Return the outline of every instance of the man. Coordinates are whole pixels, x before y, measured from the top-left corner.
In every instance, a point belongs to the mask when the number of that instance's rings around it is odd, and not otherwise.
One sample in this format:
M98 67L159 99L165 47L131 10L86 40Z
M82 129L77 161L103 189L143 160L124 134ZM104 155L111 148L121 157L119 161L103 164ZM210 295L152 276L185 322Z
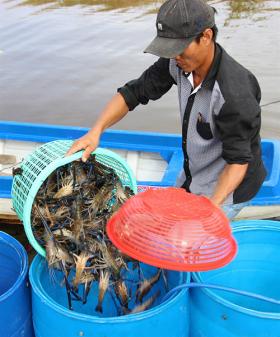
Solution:
M160 8L156 21L157 35L144 52L160 56L158 60L137 79L129 82L121 88L104 109L94 126L86 135L74 143L68 154L84 149L83 160L87 159L91 152L97 147L101 133L107 128L116 123L139 104L147 104L150 99L155 100L159 98L169 90L173 84L177 84L182 124L182 147L184 155L183 171L178 180L178 185L193 193L207 195L215 205L227 207L227 211L231 218L257 193L266 175L261 157L260 136L261 117L259 104L261 95L257 80L249 71L232 59L216 41L217 30L214 18L215 10L202 0L167 0Z

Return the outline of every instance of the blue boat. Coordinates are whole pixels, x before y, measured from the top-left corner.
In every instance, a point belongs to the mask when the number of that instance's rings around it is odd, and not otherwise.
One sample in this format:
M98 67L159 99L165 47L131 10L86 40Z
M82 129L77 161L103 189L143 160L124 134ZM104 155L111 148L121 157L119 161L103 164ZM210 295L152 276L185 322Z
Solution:
M254 300L243 299L241 295L235 296L207 291L203 288L189 292L189 297L178 295L137 317L136 323L143 323L141 328L148 335L160 336L165 335L176 337L195 337L202 336L202 328L207 330L207 336L242 337L246 336L267 337L279 337L279 306L271 308L271 303L263 302L256 306ZM233 232L239 245L239 252L234 264L227 266L227 273L217 271L205 273L207 281L236 288L241 293L247 291L277 299L279 294L277 283L279 253L279 222L269 221L245 222L233 225ZM127 160L135 175L140 186L153 186L162 187L174 185L178 174L181 169L183 160L180 135L142 132L107 130L102 137L100 146L111 149L121 155ZM43 125L9 122L0 122L0 199L0 214L3 201L11 199L12 168L36 148L43 143L59 139L75 139L80 137L89 129L76 127ZM54 327L61 327L61 319L65 310L55 302L59 297L54 293L50 296L45 290L46 284L44 274L38 271L38 257L29 273L33 288L33 321L37 328L37 336L49 335ZM254 217L265 217L264 209L268 208L280 211L280 141L266 139L262 141L263 156L268 175L261 189L248 208L255 212L258 207L262 209L261 216L255 213ZM80 329L79 317L76 312L66 313L70 323L69 328L75 335L77 331L84 336L84 329L88 328L95 332L109 322L102 320L96 320L95 317L82 316L83 329ZM123 325L120 329L120 335L133 331L125 316ZM173 316L179 319L182 328L178 325L174 334L169 332L174 324ZM180 308L180 316L169 309L173 304L176 309ZM106 326L106 332L115 331L115 325ZM162 308L171 311L172 317L163 312ZM154 314L159 314L164 325L158 323L158 317ZM65 330L61 329L60 336L65 337ZM178 300L185 299L184 306ZM100 325L91 329L96 322ZM112 321L122 321L122 317ZM254 282L257 277L260 282ZM185 312L191 312L190 317ZM48 327L44 314L47 318Z
M107 130L101 137L100 147L111 149L125 158L132 169L137 179L139 185L152 186L173 186L181 169L183 161L183 155L181 149L181 135L177 134L169 134L133 131L111 130ZM0 121L0 198L11 198L12 174L11 167L18 163L27 155L32 152L35 148L43 143L59 139L77 139L87 132L89 128L79 127L38 124L22 123L6 121ZM262 218L279 216L280 204L280 141L272 139L263 139L262 144L263 158L268 173L265 181L259 192L250 202L250 209L253 210L250 215L242 218ZM257 210L257 206L261 206L261 215ZM267 214L264 207L269 210Z

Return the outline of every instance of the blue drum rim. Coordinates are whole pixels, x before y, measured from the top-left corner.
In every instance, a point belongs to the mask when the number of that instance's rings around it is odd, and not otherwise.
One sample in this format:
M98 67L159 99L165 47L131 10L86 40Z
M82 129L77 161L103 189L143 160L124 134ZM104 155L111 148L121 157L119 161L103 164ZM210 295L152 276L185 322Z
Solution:
M188 289L181 290L178 294L174 295L171 299L160 304L153 308L140 313L121 316L115 317L101 317L84 314L72 311L59 304L52 299L45 291L42 286L38 286L38 278L40 274L38 272L42 267L43 258L37 254L33 260L29 272L29 279L32 287L32 291L42 300L44 301L44 304L50 307L55 311L65 316L78 319L84 321L96 323L118 323L116 324L126 323L129 321L139 321L147 318L152 317L166 309L174 304L179 297L187 296ZM186 282L190 282L190 273L182 273L182 283ZM187 280L184 280L184 275L187 275Z
M14 238L8 234L4 232L0 231L0 241L2 242L13 249L17 254L20 258L20 269L21 267L20 273L13 285L5 292L1 295L0 296L0 302L5 300L13 294L21 285L24 281L27 275L28 269L28 258L27 253L22 245Z
M236 311L244 313L255 317L275 319L280 319L280 312L279 313L260 311L255 310L240 306L231 302L216 294L210 289L205 288L201 288L197 291L202 291L209 297L216 302L227 307ZM267 230L276 231L280 232L280 222L271 220L243 220L245 221L240 220L232 223L233 233L237 232ZM203 283L200 272L196 272L191 274L195 282L199 283ZM278 309L280 310L280 304Z

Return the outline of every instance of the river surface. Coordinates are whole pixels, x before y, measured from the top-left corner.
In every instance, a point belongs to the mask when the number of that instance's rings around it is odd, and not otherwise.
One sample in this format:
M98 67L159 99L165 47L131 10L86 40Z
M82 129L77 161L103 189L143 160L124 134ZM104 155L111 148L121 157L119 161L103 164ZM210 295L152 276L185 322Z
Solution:
M0 0L0 119L29 122L83 126L91 126L106 103L121 85L130 79L137 78L145 68L155 61L156 57L147 54L143 54L143 50L155 36L155 26L156 12L162 1L146 0L63 0L57 1L47 0ZM219 29L218 41L232 56L255 74L259 81L262 91L263 116L262 137L280 137L280 103L269 104L280 100L280 60L280 1L264 1L260 0L242 1L216 1L208 2L217 9L216 23ZM174 86L164 97L145 106L140 106L114 127L118 129L139 130L180 133L180 126L176 87Z

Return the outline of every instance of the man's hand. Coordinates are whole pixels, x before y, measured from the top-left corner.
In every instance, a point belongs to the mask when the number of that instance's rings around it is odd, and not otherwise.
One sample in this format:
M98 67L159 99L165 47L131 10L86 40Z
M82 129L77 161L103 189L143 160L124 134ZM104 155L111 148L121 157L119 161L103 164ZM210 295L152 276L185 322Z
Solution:
M75 141L72 146L65 155L68 156L77 152L84 149L85 150L83 153L82 157L82 161L84 162L88 159L90 155L98 146L100 138L100 132L92 130L90 130L87 134Z

